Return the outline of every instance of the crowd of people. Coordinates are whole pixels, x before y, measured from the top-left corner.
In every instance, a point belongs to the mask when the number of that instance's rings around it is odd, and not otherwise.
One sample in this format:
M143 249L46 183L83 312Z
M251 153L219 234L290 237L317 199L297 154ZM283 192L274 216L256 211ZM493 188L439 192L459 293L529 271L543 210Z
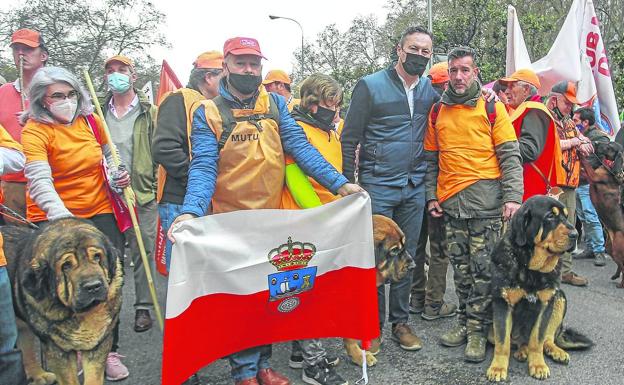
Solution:
M103 104L104 117L94 114L92 102L78 77L66 69L45 65L50 57L40 32L22 28L12 35L10 46L21 77L0 87L0 168L4 205L19 215L4 218L8 224L20 219L40 225L69 215L91 220L131 260L135 289L135 332L144 332L152 327L150 295L144 267L133 228L121 227L114 217L114 196L129 186L134 191L142 238L149 254L153 251L158 218L168 236L165 259L170 267L174 224L213 213L262 208L307 209L365 190L371 197L373 213L393 218L406 235L406 250L415 257L416 269L399 282L389 282L389 311L386 315L385 284L378 291L380 327L390 324L392 339L404 350L417 351L424 345L408 322L410 312L430 321L455 316L458 324L439 338L442 346L465 346L465 361L480 362L485 359L487 333L491 324L490 253L508 221L526 198L540 194L555 196L568 207L569 221L582 223L587 246L577 257L595 259L595 266L607 263L601 226L591 202L581 158L591 158L595 144L611 140L596 124L593 109L577 107L575 84L566 80L555 85L547 95L539 95L540 78L530 69L521 69L486 88L481 84L477 54L467 46L450 50L447 61L433 65L425 76L433 51L433 34L421 27L406 28L396 46L397 62L357 81L346 115L342 111L344 91L336 80L325 74L312 74L298 85L299 100L287 72L275 69L262 78L263 56L258 40L246 37L229 38L221 51L204 51L193 63L187 86L167 94L157 109L136 86L137 74L133 59L117 54L102 63L107 91ZM310 384L347 385L336 369L338 358L327 353L319 339L294 341L288 366L301 369L303 381ZM20 352L15 346L16 330L5 260L0 252L0 368L0 382L23 371ZM228 356L233 381L238 385L287 385L290 380L270 367L271 344L241 351ZM110 381L122 380L131 375L122 361L118 322L115 328L113 347L107 358L105 376ZM571 252L562 261L561 282L586 287L588 280L574 272ZM444 302L448 264L452 265L459 304ZM381 337L372 341L370 352L376 355L382 348ZM121 166L112 161L115 151L121 156ZM103 118L111 134L104 132ZM195 375L187 383L199 383Z

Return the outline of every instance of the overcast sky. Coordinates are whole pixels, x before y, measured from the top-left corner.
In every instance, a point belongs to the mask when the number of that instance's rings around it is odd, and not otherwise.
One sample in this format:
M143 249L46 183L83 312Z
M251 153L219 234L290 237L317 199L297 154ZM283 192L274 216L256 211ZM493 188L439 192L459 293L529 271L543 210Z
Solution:
M341 31L346 30L353 19L359 15L375 14L380 22L385 19L387 12L384 8L385 0L348 1L332 0L299 1L295 0L278 0L258 1L247 0L229 1L153 0L154 5L167 15L167 24L163 28L172 46L171 49L154 52L156 59L166 59L183 83L185 84L193 62L199 53L208 50L221 50L226 39L236 36L255 37L259 42L264 55L268 60L264 62L263 73L275 68L283 69L290 73L293 67L293 52L301 46L301 33L299 27L292 21L280 19L270 21L269 14L294 18L302 25L305 39L311 42L323 28L332 23L336 23Z

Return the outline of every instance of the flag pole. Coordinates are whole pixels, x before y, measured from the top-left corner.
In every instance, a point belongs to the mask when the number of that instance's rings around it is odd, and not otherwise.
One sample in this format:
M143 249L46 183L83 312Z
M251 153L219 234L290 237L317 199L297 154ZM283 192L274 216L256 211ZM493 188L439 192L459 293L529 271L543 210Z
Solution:
M124 197L129 210L139 249L149 287L150 294L153 302L154 308L161 332L165 331L160 306L157 298L149 263L135 211L135 201L133 197L134 194L130 185L123 189ZM107 125L92 82L88 72L85 68L84 76L96 110L102 121L105 136L108 143L111 148L113 164L115 167L119 167L121 160L110 135L109 129Z

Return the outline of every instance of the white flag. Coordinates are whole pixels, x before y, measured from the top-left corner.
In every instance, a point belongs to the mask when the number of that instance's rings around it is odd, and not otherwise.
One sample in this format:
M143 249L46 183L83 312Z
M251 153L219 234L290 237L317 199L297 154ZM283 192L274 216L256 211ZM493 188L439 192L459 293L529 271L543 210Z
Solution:
M508 12L507 61L507 75L520 68L530 68L538 74L541 83L540 94L547 95L554 84L563 80L577 82L577 97L581 103L590 102L597 95L601 108L601 118L600 125L609 135L614 136L618 129L620 123L606 54L592 0L574 0L562 27L547 55L530 65L525 64L528 54L517 19L515 12Z

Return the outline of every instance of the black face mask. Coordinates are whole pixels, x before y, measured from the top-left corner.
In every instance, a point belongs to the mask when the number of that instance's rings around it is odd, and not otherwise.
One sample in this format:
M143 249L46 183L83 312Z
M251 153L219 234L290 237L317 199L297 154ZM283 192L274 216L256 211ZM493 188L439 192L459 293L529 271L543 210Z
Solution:
M333 127L333 122L336 112L336 111L319 106L318 107L317 112L311 114L313 117L321 123L327 126L332 127Z
M406 52L406 60L402 64L403 68L408 75L415 76L422 76L430 59L430 58L420 55Z
M241 93L245 95L253 94L257 90L260 85L262 81L262 77L253 75L246 75L230 73L228 76L228 81L232 87L233 87Z

